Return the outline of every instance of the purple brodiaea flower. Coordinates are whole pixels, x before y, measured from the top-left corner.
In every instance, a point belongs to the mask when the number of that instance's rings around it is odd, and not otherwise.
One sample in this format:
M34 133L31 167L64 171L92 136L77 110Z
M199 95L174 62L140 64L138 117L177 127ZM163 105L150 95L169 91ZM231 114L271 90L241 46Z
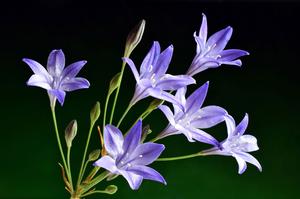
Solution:
M230 116L226 117L225 121L227 126L228 137L224 141L220 143L220 147L214 147L210 149L203 151L203 155L216 155L233 156L237 161L239 166L238 173L241 174L246 170L247 166L246 162L250 163L254 165L262 172L262 168L259 162L251 155L247 152L258 151L257 140L254 136L248 134L244 135L244 133L248 125L248 115L246 114L243 120L236 126L234 119Z
M173 95L165 91L176 90L187 85L195 83L195 80L191 77L187 75L180 75L174 76L169 74L165 74L167 70L171 60L173 52L173 46L171 45L161 53L160 50L160 46L158 42L154 42L150 50L144 59L141 65L139 74L135 65L131 59L127 58L123 58L127 63L130 67L132 71L137 83L135 93L130 103L134 104L138 101L146 97L151 96L155 98L164 100L173 103L178 103Z
M241 66L242 64L241 59L236 59L242 56L249 55L249 53L243 50L235 49L231 49L223 50L226 46L232 35L233 29L229 26L219 31L214 34L207 40L207 22L206 17L203 13L202 23L198 36L195 31L194 36L197 45L196 56L195 56L189 69L188 70L187 74L192 76L209 68L215 68L223 64Z
M40 87L46 89L48 92L52 107L55 103L56 99L63 105L66 93L66 91L72 91L80 89L88 88L90 85L89 81L85 78L77 77L76 76L84 65L88 62L86 61L79 61L74 63L70 65L65 68L65 58L64 54L62 50L53 50L49 55L47 65L47 70L39 63L31 59L24 58L23 61L31 68L34 73L27 82L27 85Z
M163 105L159 106L160 110L165 114L170 123L162 133L157 138L162 138L171 135L183 133L191 143L195 140L217 146L219 145L219 142L213 137L207 133L199 129L209 128L218 124L224 120L227 114L226 110L220 107L216 106L211 106L201 107L204 101L207 94L209 83L207 82L199 88L186 99L185 96L186 92L186 88L182 88L178 90L175 96L181 103L185 110L181 110L177 105L173 105L174 107L174 115L168 106Z
M112 125L107 125L104 129L104 145L108 155L102 157L94 163L94 166L102 167L108 170L113 174L122 175L128 182L131 188L134 190L138 189L143 179L154 180L166 184L165 179L155 170L147 166L157 159L165 148L164 145L149 142L141 144L142 123L140 119L131 129L124 139L120 130Z

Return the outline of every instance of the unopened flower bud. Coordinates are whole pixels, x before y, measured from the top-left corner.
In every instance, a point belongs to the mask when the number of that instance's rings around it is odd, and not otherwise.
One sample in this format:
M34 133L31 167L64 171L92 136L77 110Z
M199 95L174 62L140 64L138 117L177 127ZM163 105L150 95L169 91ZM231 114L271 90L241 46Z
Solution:
M98 100L92 109L90 113L90 117L91 123L95 123L96 121L99 117L101 112L100 109L100 102L99 104Z
M128 35L126 42L126 46L125 50L124 57L129 57L129 56L134 49L139 43L140 42L143 35L143 34L145 27L145 20L141 20L138 25L135 26Z
M118 188L116 185L110 185L106 187L105 192L105 193L110 194L115 194L117 192Z
M98 149L93 151L89 154L88 161L94 161L98 159L100 155L101 151L102 150Z
M156 109L159 105L161 105L164 101L160 99L154 99L149 105L147 109L148 111L152 111Z
M147 135L151 133L153 131L150 129L150 125L148 123L147 125L143 127L142 132L141 142L144 142L145 138L146 140Z
M65 130L65 138L67 146L69 149L72 145L72 142L75 137L77 133L77 122L76 120L72 120L68 125Z
M120 72L118 73L112 78L110 82L109 89L108 93L111 94L112 94L114 90L118 88L120 79L120 74L121 74Z

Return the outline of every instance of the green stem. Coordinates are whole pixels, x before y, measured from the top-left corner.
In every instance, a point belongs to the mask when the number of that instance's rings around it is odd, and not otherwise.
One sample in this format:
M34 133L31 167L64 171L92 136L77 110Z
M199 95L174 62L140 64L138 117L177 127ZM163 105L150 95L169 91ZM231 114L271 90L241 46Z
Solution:
M62 147L59 135L59 131L58 130L56 117L55 110L55 106L51 106L51 109L53 121L56 135L58 145L62 160L63 160L63 164L65 168L69 182L71 183L71 178L68 167L67 166L65 158ZM72 190L70 191L73 191L73 187L71 187Z
M129 111L132 107L134 105L130 104L129 104L122 116L117 125L118 128Z
M107 108L111 93L108 92L106 98L104 111L103 120L103 127L102 129L103 131L106 123L106 118Z
M170 161L179 160L192 158L200 156L204 156L205 155L201 152L197 152L199 153L189 154L191 155L178 156L174 157L162 158L157 159L156 161Z
M83 193L87 192L88 191L93 187L99 183L106 178L109 174L109 172L107 171L105 171L99 175L92 180L89 184L83 187Z
M92 131L94 126L95 122L91 122L89 131L87 140L84 152L82 161L80 170L77 183L77 186L79 186L83 177L84 173L83 174L83 169L86 157L87 150L89 145L91 134Z
M126 62L124 61L123 60L120 74L120 76L117 89L116 92L113 104L111 113L110 118L110 123L111 125L113 120L115 108L117 102L118 96L120 89L123 76L123 75L125 68Z
M73 183L71 171L70 157L71 147L68 147L67 154L67 160L68 168L69 172L68 170L70 177L69 182L70 180L71 187L73 187Z

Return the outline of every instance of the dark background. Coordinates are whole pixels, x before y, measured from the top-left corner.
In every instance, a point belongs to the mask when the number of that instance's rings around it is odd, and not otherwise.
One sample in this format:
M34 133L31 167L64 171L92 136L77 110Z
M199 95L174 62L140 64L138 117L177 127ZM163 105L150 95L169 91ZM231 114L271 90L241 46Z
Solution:
M226 48L239 48L249 51L251 55L243 58L243 68L224 66L214 70L208 70L195 77L199 86L210 79L210 89L205 105L215 104L226 108L239 122L247 111L250 116L249 132L257 137L260 150L253 153L263 166L263 173L250 164L243 175L237 175L237 163L233 158L215 156L172 162L154 163L153 167L160 171L168 182L167 186L145 180L138 191L131 191L125 180L120 177L112 182L119 186L119 190L112 198L157 198L172 199L221 198L266 199L296 198L300 195L299 186L300 151L299 146L299 72L299 14L300 4L294 1L199 1L167 0L129 1L121 0L109 2L61 0L41 1L17 1L1 2L0 8L1 40L1 88L0 184L0 199L69 198L64 190L59 168L57 164L60 158L54 134L47 94L43 89L27 87L25 83L32 73L29 67L20 60L25 57L34 59L45 65L49 52L53 49L63 49L67 64L84 59L89 61L80 74L91 82L90 89L73 92L68 94L63 108L57 106L58 123L62 134L69 120L78 119L79 131L73 145L72 158L74 173L78 171L87 134L89 119L89 110L98 99L103 106L109 80L120 68L125 39L130 29L143 17L147 22L144 38L132 56L138 66L154 40L159 40L163 49L172 43L175 48L174 56L168 73L176 74L185 73L195 53L195 44L192 34L199 29L203 12L208 17L209 35L229 25L234 29L233 37ZM189 144L183 136L173 136L162 141L167 147L163 156L185 155L209 147L198 143ZM127 68L116 112L117 118L121 115L132 95L135 83L131 73ZM150 123L154 132L159 132L167 123L162 114L158 110L143 123ZM149 101L145 100L136 106L125 121L123 128L128 127L144 109ZM220 139L226 138L225 125L220 125L208 131ZM95 149L99 147L97 134L94 130L90 150ZM89 198L111 198L106 195L96 195ZM98 189L104 189L106 184L98 185ZM190 86L189 91L195 90L198 86Z

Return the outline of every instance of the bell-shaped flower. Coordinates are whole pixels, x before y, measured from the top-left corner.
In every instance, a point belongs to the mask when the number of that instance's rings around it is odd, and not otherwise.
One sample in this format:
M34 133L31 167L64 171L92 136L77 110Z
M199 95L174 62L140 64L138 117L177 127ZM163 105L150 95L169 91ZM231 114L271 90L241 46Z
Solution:
M165 74L167 70L171 60L173 53L173 45L170 46L162 52L161 52L159 43L155 41L152 46L150 50L144 59L141 65L140 69L140 73L138 73L136 66L130 58L123 58L127 63L130 67L137 83L134 95L130 103L130 104L134 104L138 101L149 96L159 99L167 101L172 103L179 104L173 95L166 91L176 90L184 86L195 83L195 80L191 77L187 75L175 75Z
M178 134L184 134L190 142L197 141L214 145L218 147L219 143L214 137L200 129L209 128L218 124L224 121L227 111L221 107L215 106L210 106L202 107L202 106L207 94L209 83L207 82L195 91L186 99L185 96L186 92L186 88L182 88L178 90L175 96L181 103L185 109L181 110L177 105L173 105L174 109L174 115L168 106L162 105L159 108L165 115L169 121L169 125L158 136L159 139L168 136Z
M145 179L156 181L166 184L165 179L155 170L147 166L156 160L164 149L164 145L150 142L145 143L141 143L142 124L141 119L132 127L128 134L124 138L120 130L112 125L107 125L104 129L104 143L105 149L108 154L102 157L94 163L94 166L102 167L108 170L113 174L122 175L128 182L131 188L134 190L138 189L141 184L142 180Z
M214 34L207 40L207 20L205 15L203 14L202 22L200 30L198 34L194 33L194 37L197 44L196 55L193 60L188 70L187 74L192 76L209 68L214 68L218 67L223 64L241 66L242 64L241 60L237 58L242 56L249 55L249 53L243 50L235 49L229 49L223 50L226 46L232 35L233 29L229 26L219 31Z
M214 147L211 149L206 150L201 153L204 155L218 155L231 156L235 158L239 166L238 173L241 174L246 170L247 166L246 162L250 163L254 165L262 172L262 168L259 162L251 155L247 152L251 152L259 150L257 143L257 139L252 135L244 134L246 129L248 125L248 115L246 114L243 120L236 126L233 118L228 115L225 120L227 127L228 137L222 142L221 142L219 147Z
M23 61L28 64L31 69L34 73L27 82L27 85L31 86L35 86L43 88L47 90L50 98L50 102L53 107L57 98L59 102L62 106L63 105L66 93L66 92L80 89L89 88L90 84L88 80L80 77L76 77L76 76L82 68L88 61L79 61L69 65L65 69L65 58L64 54L62 50L53 50L50 54L48 58L47 66L47 70L39 63L31 59L24 58Z

